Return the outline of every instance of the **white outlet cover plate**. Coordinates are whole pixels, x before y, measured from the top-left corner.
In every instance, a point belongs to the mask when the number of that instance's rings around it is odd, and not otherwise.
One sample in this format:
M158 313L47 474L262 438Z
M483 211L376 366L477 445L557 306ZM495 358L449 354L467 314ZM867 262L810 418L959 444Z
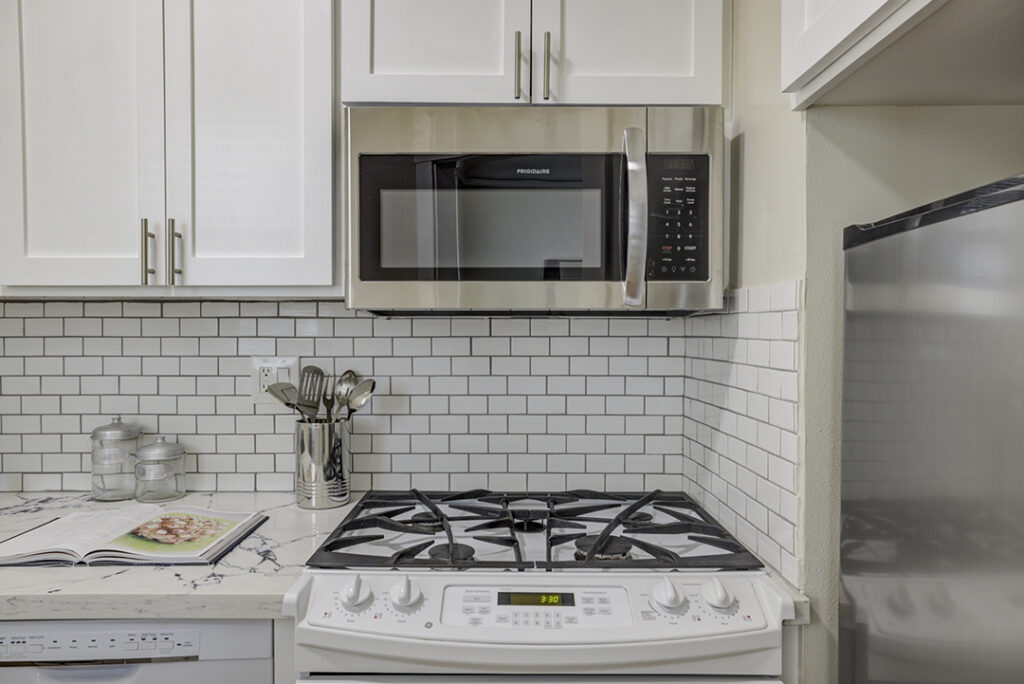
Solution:
M270 404L279 403L274 397L260 388L260 368L272 368L272 382L289 382L296 385L299 375L299 357L255 357L251 357L250 388L251 399L254 404Z

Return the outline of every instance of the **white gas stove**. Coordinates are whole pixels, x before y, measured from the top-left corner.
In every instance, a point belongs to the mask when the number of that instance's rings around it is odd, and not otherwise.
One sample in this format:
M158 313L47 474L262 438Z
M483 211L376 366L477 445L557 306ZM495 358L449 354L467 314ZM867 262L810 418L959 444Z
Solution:
M296 663L300 682L369 682L430 680L432 675L470 675L512 681L528 675L605 677L613 674L616 682L643 681L670 674L672 682L782 682L783 665L783 619L793 618L793 600L763 570L760 563L687 495L680 493L608 493L579 490L558 493L410 492L368 492L312 557L304 574L285 597L285 613L295 617Z

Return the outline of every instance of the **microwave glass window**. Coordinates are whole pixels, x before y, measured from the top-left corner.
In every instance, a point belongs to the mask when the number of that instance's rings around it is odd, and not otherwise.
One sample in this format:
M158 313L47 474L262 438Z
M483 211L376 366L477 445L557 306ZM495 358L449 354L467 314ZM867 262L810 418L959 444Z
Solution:
M485 280L508 281L572 280L608 281L621 279L623 263L621 154L555 154L551 155L360 155L360 278L366 280Z
M540 269L566 265L582 268L599 268L602 264L602 191L597 189L541 189L408 190L401 189L380 191L381 221L381 267L386 268L489 268Z

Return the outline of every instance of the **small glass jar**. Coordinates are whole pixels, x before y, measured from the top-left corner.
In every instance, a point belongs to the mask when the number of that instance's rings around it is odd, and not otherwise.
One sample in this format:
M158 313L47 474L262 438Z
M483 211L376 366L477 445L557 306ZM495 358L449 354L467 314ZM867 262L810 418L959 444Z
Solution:
M138 449L135 471L135 482L134 495L139 502L162 502L182 498L185 494L185 449L176 442L169 441L163 436L158 436L155 442Z
M91 434L92 444L92 458L91 465L93 498L102 501L113 501L129 499L134 495L135 481L135 461L142 430L138 426L122 422L119 416L111 420L110 424L96 428Z

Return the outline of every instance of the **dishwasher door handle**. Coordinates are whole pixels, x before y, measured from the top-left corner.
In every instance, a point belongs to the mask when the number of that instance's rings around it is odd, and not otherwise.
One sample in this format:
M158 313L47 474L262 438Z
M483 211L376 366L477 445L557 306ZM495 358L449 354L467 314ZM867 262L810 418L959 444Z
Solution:
M122 663L120 664L97 664L39 665L35 664L37 676L29 680L34 682L60 684L71 682L102 682L112 684L132 684L146 681L146 677L140 677L142 663Z

